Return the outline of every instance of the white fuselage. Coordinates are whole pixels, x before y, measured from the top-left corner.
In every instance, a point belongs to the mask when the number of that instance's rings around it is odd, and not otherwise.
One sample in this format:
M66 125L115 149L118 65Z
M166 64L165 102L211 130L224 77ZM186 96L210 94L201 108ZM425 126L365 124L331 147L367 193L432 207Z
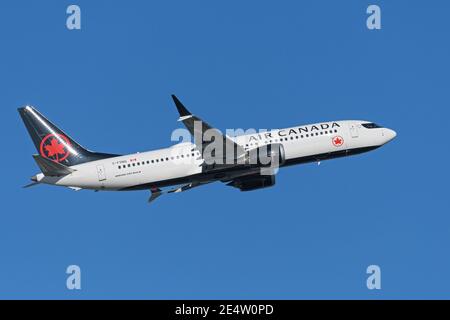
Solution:
M93 161L73 166L74 172L62 177L49 177L39 173L36 177L39 182L75 188L101 190L122 190L142 185L159 185L167 181L165 185L176 184L182 180L189 181L189 177L201 174L203 160L194 143L181 143L168 148ZM280 143L284 146L286 165L307 162L324 160L339 156L343 156L371 150L388 142L394 138L396 134L393 130L385 128L367 128L363 126L368 121L355 121L347 120L298 126L284 129L273 130L261 133L243 135L230 138L247 150L274 143Z

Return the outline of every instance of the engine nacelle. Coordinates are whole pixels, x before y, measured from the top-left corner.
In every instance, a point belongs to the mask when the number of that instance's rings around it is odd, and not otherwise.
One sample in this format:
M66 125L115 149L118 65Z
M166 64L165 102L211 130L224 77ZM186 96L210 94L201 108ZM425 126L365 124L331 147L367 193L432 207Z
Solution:
M242 191L249 191L268 187L273 186L275 183L275 175L261 175L257 174L259 175L254 175L235 179L229 183L227 184L229 185L238 188Z
M246 159L246 165L254 165L260 167L271 167L276 168L284 164L285 160L285 151L283 145L278 143L274 144L271 144L259 147L248 151L248 155Z

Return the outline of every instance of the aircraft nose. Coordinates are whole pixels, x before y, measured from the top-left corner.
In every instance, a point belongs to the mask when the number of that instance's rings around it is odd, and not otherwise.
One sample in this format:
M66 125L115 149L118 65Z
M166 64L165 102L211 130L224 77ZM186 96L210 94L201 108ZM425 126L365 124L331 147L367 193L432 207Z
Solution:
M392 140L396 137L397 133L394 130L386 128L385 130L384 128L384 135L386 139L386 143Z

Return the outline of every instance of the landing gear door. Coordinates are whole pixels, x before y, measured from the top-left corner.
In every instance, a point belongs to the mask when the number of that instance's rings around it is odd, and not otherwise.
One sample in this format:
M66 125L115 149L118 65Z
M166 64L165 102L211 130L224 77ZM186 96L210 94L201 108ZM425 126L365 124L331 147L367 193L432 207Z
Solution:
M349 124L350 134L352 138L358 138L359 135L358 131L358 127L354 124Z
M106 180L106 176L104 166L102 165L98 165L97 168L98 180L100 181L102 181Z

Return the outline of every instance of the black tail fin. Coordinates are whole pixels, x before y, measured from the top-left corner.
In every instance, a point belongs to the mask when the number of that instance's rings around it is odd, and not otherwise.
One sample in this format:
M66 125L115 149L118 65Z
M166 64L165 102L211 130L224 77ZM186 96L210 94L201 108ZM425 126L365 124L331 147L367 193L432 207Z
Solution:
M61 163L67 166L71 166L91 161L117 156L117 155L98 153L92 152L85 149L47 119L35 109L29 106L17 109L28 131L39 154L44 158L49 159L55 162Z

